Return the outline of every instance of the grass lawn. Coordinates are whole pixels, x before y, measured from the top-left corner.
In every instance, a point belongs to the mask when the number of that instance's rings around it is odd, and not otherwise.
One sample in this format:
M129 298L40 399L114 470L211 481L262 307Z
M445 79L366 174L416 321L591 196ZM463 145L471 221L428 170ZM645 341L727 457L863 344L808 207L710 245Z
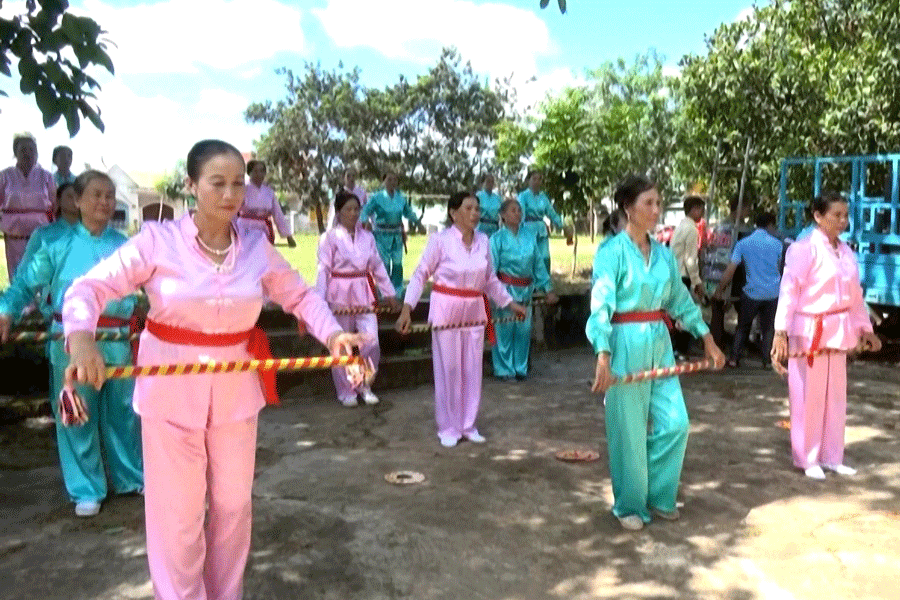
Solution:
M316 274L316 253L318 237L313 235L299 235L295 237L297 248L289 248L283 239L276 239L276 245L279 251L301 274L307 282L314 282ZM570 281L572 262L572 247L565 244L565 239L555 237L550 239L551 261L555 282ZM409 251L404 257L404 275L407 280L415 268L422 253L427 240L426 236L417 235L409 237L407 242ZM587 270L589 279L596 244L591 244L588 236L579 239L578 252L578 260L575 280L584 280L579 274ZM0 248L3 248L3 259L0 263L0 288L6 288L8 284L8 276L6 267L4 242L0 239Z

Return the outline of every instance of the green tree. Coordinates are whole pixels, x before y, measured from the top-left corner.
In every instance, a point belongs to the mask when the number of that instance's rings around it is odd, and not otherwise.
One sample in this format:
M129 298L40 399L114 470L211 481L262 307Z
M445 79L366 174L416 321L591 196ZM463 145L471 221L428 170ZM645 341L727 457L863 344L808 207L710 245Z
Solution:
M101 66L114 74L113 63L106 51L107 43L104 30L93 19L73 15L68 12L69 4L66 0L26 0L24 14L0 15L0 73L12 78L11 66L14 57L18 62L19 89L23 95L34 94L35 102L42 114L44 127L50 127L64 117L71 137L79 131L82 117L86 118L101 132L104 128L94 90L100 90L100 84L87 72L91 66ZM0 89L0 95L7 96L6 92Z
M278 188L299 196L302 208L315 207L320 231L324 231L323 207L327 206L342 169L362 153L367 144L361 125L368 120L362 117L366 107L363 101L364 90L359 82L359 70L345 71L341 62L334 71L324 71L319 64L307 62L301 75L296 76L291 69L281 68L276 71L286 76L287 97L276 103L269 101L252 104L245 112L245 118L250 122L263 122L271 125L257 145L258 157L269 165L272 183Z
M742 163L745 139L752 138L753 154L751 180L754 187L772 198L776 194L780 159L798 155L867 154L898 150L900 143L900 91L895 82L900 61L900 14L895 0L820 0L805 2L774 1L757 9L749 19L721 25L707 41L707 54L685 56L677 94L683 109L684 162L707 172L711 168L717 140L723 140L721 161L736 166Z

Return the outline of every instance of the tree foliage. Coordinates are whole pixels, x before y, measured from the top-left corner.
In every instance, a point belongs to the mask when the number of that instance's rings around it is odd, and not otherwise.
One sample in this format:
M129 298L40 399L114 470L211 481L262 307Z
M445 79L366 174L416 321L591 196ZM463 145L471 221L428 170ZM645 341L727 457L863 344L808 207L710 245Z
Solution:
M900 14L895 0L818 0L810 2L775 1L757 9L749 19L721 25L707 41L707 55L686 55L677 95L683 108L684 162L710 169L717 138L725 142L722 161L734 166L741 165L745 139L752 138L753 164L752 178L759 189L774 197L777 187L779 162L783 157L801 155L870 154L897 150L900 142L900 91L895 82L900 62Z
M0 17L0 73L11 78L13 58L18 61L19 90L25 95L34 94L35 102L42 114L44 127L50 127L64 117L71 137L79 131L82 117L87 118L99 131L104 129L94 91L100 89L100 85L87 71L93 66L101 66L114 74L113 63L106 51L107 41L103 36L106 32L92 19L68 13L69 3L65 0L26 0L26 13ZM0 95L7 96L6 92L0 89Z
M301 76L288 69L278 69L286 78L287 97L276 103L269 101L251 105L244 114L250 122L266 122L270 126L257 145L258 156L272 167L274 184L297 194L306 206L327 206L332 190L338 185L342 169L351 164L359 165L362 177L379 180L386 169L395 169L400 176L401 188L427 199L454 189L472 188L475 174L492 164L495 128L505 115L501 95L476 77L468 63L464 65L455 49L445 49L434 67L414 82L401 77L398 82L383 89L367 89L359 83L360 70L345 71L341 64L335 71L323 71L320 65L307 63Z

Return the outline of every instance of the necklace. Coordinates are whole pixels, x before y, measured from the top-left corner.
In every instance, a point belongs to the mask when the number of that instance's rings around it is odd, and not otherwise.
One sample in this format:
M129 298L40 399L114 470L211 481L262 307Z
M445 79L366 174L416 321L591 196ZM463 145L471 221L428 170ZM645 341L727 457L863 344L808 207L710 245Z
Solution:
M226 256L231 249L233 245L233 232L230 232L230 240L229 244L225 249L219 250L212 248L203 241L199 234L196 237L199 244L207 251L216 256Z

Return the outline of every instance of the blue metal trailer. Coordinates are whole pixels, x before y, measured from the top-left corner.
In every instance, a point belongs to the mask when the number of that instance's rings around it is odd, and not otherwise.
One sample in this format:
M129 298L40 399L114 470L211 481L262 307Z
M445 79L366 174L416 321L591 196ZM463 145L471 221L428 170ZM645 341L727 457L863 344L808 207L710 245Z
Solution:
M900 329L900 181L900 154L788 158L781 162L778 226L787 237L795 238L812 219L807 213L810 200L825 190L840 192L849 202L850 225L842 237L856 251L860 269L860 276L866 302L885 319L894 336Z

